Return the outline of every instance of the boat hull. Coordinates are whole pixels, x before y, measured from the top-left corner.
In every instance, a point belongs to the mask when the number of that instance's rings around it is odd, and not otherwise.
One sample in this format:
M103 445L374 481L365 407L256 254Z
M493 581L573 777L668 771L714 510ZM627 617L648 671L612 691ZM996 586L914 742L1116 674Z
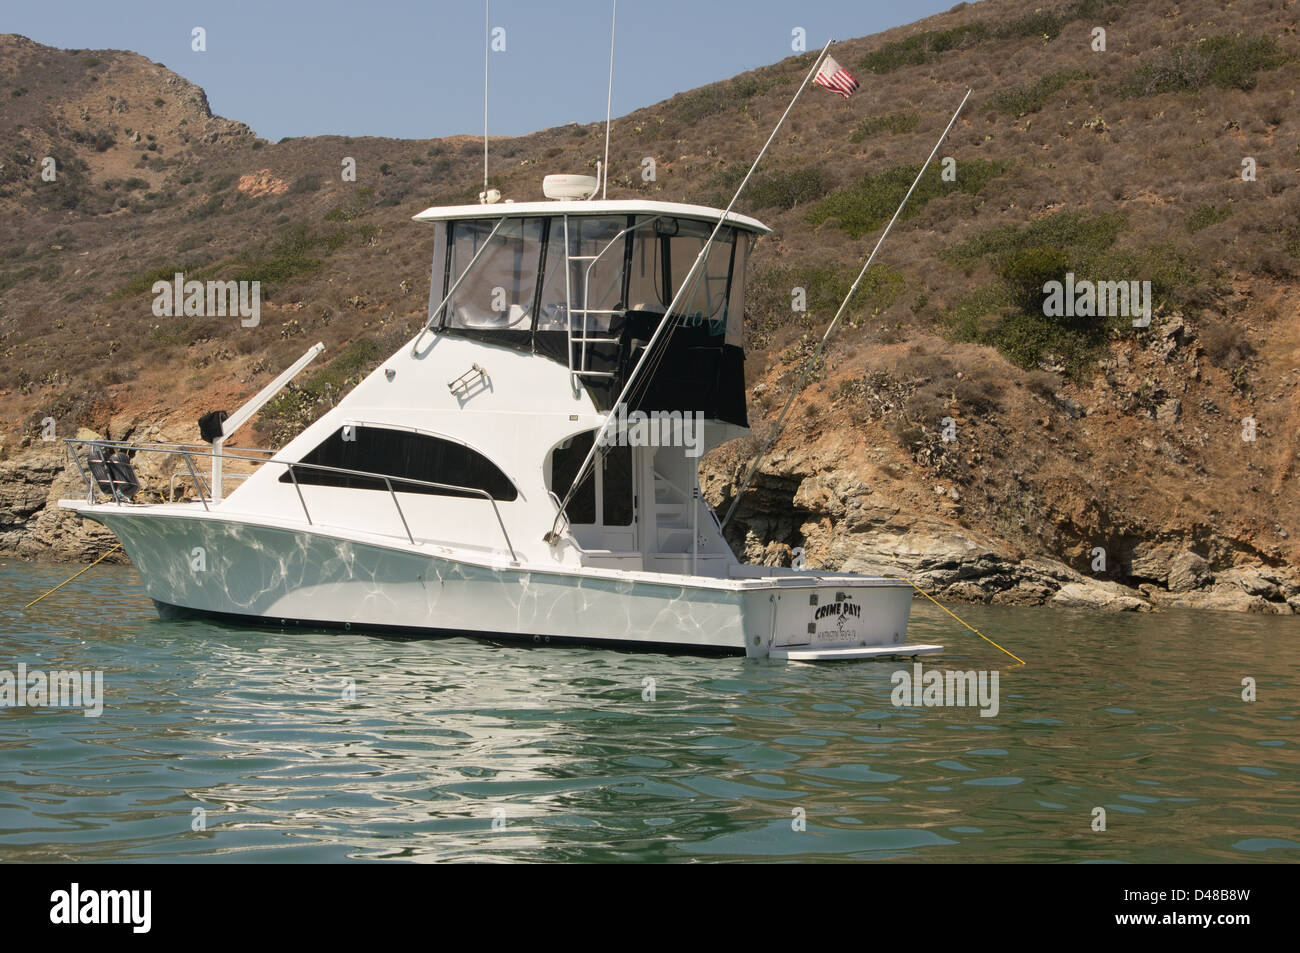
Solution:
M800 574L737 580L649 573L474 562L431 546L408 547L325 532L321 528L280 526L224 518L214 513L181 514L173 507L147 509L83 505L75 508L115 532L138 570L149 595L163 610L206 614L236 622L436 636L460 634L497 640L569 642L622 647L799 659L863 657L863 649L875 649L877 655L910 655L939 649L905 642L912 590L902 581L845 575Z

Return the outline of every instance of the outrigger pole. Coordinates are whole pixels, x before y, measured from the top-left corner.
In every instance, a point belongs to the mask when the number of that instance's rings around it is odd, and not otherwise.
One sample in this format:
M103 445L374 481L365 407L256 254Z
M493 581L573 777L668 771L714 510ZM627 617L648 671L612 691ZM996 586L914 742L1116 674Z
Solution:
M864 276L927 169L964 107L972 92L969 88L966 94L930 153L874 247L814 351L807 361L799 379L789 396L775 425L754 459L719 528L724 529L734 513L741 498L753 477L761 460L780 432L786 417L797 395L801 391Z
M835 40L831 39L822 50L745 176L683 281L659 324L643 350L642 354L612 407L558 509L550 531L542 538L550 544L559 541L557 527L574 493L585 478L597 454L602 449L604 436L618 416L618 410L626 401L656 345L671 322L674 312L688 289L692 289L696 274L706 260L711 247L748 182L775 139L780 129L804 90L815 75Z

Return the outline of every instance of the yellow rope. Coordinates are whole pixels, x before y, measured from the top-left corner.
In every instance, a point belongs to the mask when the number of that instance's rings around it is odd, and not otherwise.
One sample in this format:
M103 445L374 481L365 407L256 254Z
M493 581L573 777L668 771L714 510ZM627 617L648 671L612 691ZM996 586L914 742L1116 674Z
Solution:
M25 605L24 609L28 608L69 583L121 548L121 544L118 544L86 567L62 583L49 590L31 602Z
M909 579L903 578L916 590L965 627L1006 654L1022 665L1028 664L1017 656L982 634L944 606Z

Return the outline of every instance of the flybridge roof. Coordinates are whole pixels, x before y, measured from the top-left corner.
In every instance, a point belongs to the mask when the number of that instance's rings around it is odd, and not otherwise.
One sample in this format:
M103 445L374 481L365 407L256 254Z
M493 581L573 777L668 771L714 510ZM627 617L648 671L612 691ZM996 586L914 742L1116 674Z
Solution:
M412 217L417 221L437 221L471 219L498 219L504 217L531 217L565 215L591 215L614 214L658 215L706 221L716 223L722 214L722 210L696 205L667 202L631 200L547 200L527 202L505 202L489 204L432 207ZM771 229L756 219L733 212L727 216L727 223L761 234L769 234Z

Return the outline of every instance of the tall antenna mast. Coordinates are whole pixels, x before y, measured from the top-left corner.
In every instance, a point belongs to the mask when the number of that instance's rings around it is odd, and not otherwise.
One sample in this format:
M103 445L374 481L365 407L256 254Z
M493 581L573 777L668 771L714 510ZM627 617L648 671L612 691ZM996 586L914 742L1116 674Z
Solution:
M616 14L617 8L617 0L613 0L613 9L611 19L611 38L610 51L609 82L607 96L607 106L606 129L602 188L602 199L607 198L607 190L609 163L610 121L612 101L612 89Z
M485 49L484 72L485 76L484 87L484 135L483 139L484 159L484 194L488 189L488 116L489 86L488 81L491 38L489 0L485 0L484 6L485 12Z

